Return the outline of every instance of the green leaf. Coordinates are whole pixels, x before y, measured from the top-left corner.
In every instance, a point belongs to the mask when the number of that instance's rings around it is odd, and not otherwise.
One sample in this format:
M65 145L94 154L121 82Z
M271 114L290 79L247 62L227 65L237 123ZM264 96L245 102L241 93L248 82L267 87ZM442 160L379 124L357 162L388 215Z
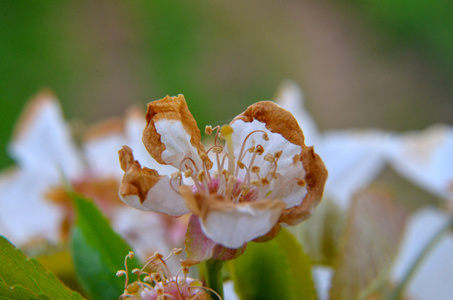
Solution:
M341 238L340 252L336 264L330 292L331 300L341 300L366 299L383 289L387 283L388 276L393 262L397 254L399 244L402 238L408 214L406 210L396 205L390 197L382 193L363 191L355 196L351 205L344 233Z
M249 243L244 254L235 260L228 262L232 278L234 282L236 291L241 299L279 299L292 300L316 299L316 293L311 274L311 264L307 255L303 252L302 248L291 233L284 229L273 240L262 243Z
M0 235L0 299L83 299L82 296L66 287L53 273L48 271L35 259L26 257L20 250L16 248L6 239Z
M72 232L71 241L71 250L78 279L85 291L94 299L107 299L109 300L117 298L123 293L125 278L115 276L118 270L124 269L124 261L131 248L110 226L108 221L102 214L93 202L78 195L72 194L77 214L77 220ZM131 269L140 267L136 259L128 260L128 267Z

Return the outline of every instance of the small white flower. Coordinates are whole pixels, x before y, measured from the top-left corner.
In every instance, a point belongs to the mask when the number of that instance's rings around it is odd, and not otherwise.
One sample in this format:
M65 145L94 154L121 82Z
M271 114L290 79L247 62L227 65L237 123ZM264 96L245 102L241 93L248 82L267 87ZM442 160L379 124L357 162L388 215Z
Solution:
M121 167L125 172L120 190L123 201L139 209L156 211L176 216L192 212L199 217L204 234L217 243L230 248L239 248L247 242L270 233L280 223L294 225L307 218L320 200L327 173L321 160L314 152L312 147L305 146L303 134L292 114L271 102L259 102L251 106L227 125L213 129L207 126L207 133L217 132L214 145L206 151L201 142L201 136L195 120L189 111L184 96L169 97L149 103L146 119L148 124L143 133L143 141L148 151L156 161L164 165L173 165L175 172L172 176L163 176L153 169L142 167L135 159L130 148L125 146L120 152ZM224 147L220 142L220 135L227 142Z
M137 155L150 165L158 165L147 153L141 141L140 132L145 125L142 114L132 111L127 114L126 120L112 119L89 129L87 137L79 148L75 146L69 127L64 120L61 108L54 95L48 91L43 91L33 98L26 108L19 121L9 148L10 155L17 162L18 166L0 173L0 234L4 235L19 248L44 240L52 244L62 243L62 233L72 211L68 204L64 205L54 203L48 198L62 198L66 196L62 183L66 180L77 192L88 192L87 196L92 197L112 221L112 226L131 243L139 256L144 256L157 250L169 252L176 241L182 242L186 226L175 221L170 224L165 216L141 212L124 205L116 194L123 173L118 164L117 149L126 143L132 146ZM142 234L146 227L147 235ZM171 241L169 235L178 235L173 237Z

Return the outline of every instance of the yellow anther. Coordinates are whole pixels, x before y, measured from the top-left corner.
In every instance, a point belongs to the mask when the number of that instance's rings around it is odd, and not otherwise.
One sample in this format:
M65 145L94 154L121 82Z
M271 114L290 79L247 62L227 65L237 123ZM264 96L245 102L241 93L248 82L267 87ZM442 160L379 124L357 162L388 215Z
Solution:
M241 161L237 161L237 164L240 169L244 169L245 167L245 166Z
M184 177L186 177L187 178L192 176L193 172L192 170L186 170L184 173Z
M283 151L282 150L275 153L274 154L275 158L278 159L281 157Z
M128 275L127 274L124 270L119 270L118 272L117 270L116 276L119 277L124 275Z
M253 153L255 150L255 146L253 146L249 148L248 151L248 152Z
M197 175L197 180L201 182L201 180L202 182L205 176L205 171L203 170L199 170L199 171Z
M130 251L129 252L127 256L131 259L135 258L134 257L134 252Z
M232 127L228 125L223 125L225 126L222 126L220 130L221 134L225 137L232 134L233 133L233 129Z
M174 254L177 255L181 254L183 250L182 248L174 248L173 251Z
M269 139L269 137L267 133L264 133L263 135L263 139L266 141L270 140Z
M140 288L139 284L136 282L133 283L127 286L126 290L130 293L133 294L137 293Z
M208 157L209 156L205 153L201 153L199 156L202 161L206 160Z
M209 125L205 127L205 134L207 135L211 135L213 130L212 131L212 127L213 126Z
M264 185L269 185L269 180L266 178L261 178L261 183Z

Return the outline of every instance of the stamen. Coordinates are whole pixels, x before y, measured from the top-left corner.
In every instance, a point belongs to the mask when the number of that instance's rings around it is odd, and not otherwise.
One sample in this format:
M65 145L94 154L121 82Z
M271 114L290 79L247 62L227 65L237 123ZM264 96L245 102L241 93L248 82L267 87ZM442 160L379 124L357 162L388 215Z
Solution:
M235 166L234 161L234 156L233 141L232 137L233 129L230 125L225 125L221 127L221 133L225 138L228 150L229 166L228 170L230 174L234 174L234 170Z

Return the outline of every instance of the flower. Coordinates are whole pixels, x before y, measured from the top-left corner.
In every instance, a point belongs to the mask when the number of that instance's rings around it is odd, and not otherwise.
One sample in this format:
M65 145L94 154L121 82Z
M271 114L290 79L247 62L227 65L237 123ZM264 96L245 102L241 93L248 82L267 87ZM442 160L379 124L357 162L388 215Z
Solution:
M329 176L325 188L325 197L334 201L341 209L346 210L349 206L353 195L360 190L368 186L379 174L385 166L388 160L388 153L391 146L394 142L394 134L385 132L375 129L360 129L330 130L320 133L314 120L304 106L304 99L300 87L295 83L288 80L283 83L274 101L293 113L307 138L305 142L309 145L315 145L316 151L322 158L329 172Z
M210 289L202 286L201 282L195 279L188 277L189 269L187 266L182 266L177 276L172 276L170 269L167 264L167 261L171 256L180 254L183 249L174 249L166 259L163 255L157 252L152 255L141 269L135 269L130 272L137 276L137 280L129 284L129 278L127 260L134 257L134 253L130 252L125 259L125 270L119 270L116 276L126 276L124 293L118 298L123 299L141 299L146 300L173 299L186 300L184 299L202 300L207 299L207 290L214 292ZM178 276L180 272L184 273L182 277ZM219 299L221 298L217 295Z
M64 121L61 108L53 93L43 90L29 102L19 121L9 148L10 155L17 162L18 166L0 173L0 234L4 235L19 247L26 248L45 241L51 245L55 245L65 241L73 213L68 197L62 185L62 181L66 181L78 192L93 198L112 222L112 226L133 246L139 256L146 256L155 251L168 251L181 242L187 225L158 214L149 214L130 208L122 203L117 194L122 172L117 163L116 149L125 143L130 144L138 156L149 164L156 164L146 153L137 129L146 125L138 111L130 111L124 120L107 120L89 129L80 149L76 146L68 125ZM143 234L145 227L148 234Z
M143 167L135 160L131 149L125 145L119 152L121 167L125 171L119 193L124 202L139 209L150 210L177 216L192 212L199 218L203 233L215 242L229 248L239 248L247 242L274 232L272 229L283 224L294 225L309 217L313 209L320 201L327 176L327 172L321 159L314 152L312 147L305 146L303 133L292 115L273 102L266 101L257 103L249 107L229 124L222 127L206 127L206 134L215 133L214 145L206 151L202 144L200 132L183 96L168 97L149 103L146 117L147 125L143 132L143 143L153 158L162 165L172 165L176 172L169 176L159 174L157 170ZM226 143L225 148L219 144L219 139L224 139Z
M399 135L390 151L390 161L393 167L402 175L426 190L441 198L449 201L453 203L453 166L453 127L445 125L434 125L422 131L413 131Z
M374 180L387 162L403 176L436 195L448 200L452 199L453 170L450 166L453 155L453 132L451 126L435 125L423 131L400 134L388 133L377 130L331 130L320 134L315 123L303 105L303 98L300 88L289 80L282 87L275 101L295 114L298 123L305 129L311 128L311 131L304 130L308 143L315 143L317 152L321 155L329 171L329 178L325 187L325 197L330 199L341 208L343 212L347 212L354 194ZM427 255L408 284L405 295L411 299L450 299L453 291L450 282L453 275L453 238L449 232ZM414 263L419 255L441 228L451 220L451 214L433 207L428 207L418 211L410 217L399 251L391 268L388 280L395 284L399 283ZM308 250L313 247L317 256L323 249L323 245L335 246L339 243L334 237L340 236L342 232L328 232L333 228L338 229L336 221L326 204L329 202L324 199L315 216L297 230L309 228L315 238L304 242L304 249ZM329 292L335 269L325 265L314 265L312 269L319 299L330 299ZM338 259L338 253L334 253L334 261ZM302 232L297 232L299 239ZM332 249L325 251L331 253Z

